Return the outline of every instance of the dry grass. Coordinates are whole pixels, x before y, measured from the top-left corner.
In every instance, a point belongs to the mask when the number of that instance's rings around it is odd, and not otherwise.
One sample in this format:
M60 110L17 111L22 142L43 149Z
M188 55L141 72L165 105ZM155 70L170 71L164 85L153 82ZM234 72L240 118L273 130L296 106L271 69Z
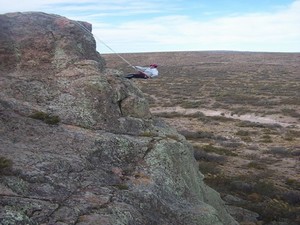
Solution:
M171 125L178 129L195 147L195 157L199 163L199 168L206 178L207 183L223 194L232 194L244 199L247 203L243 207L258 212L264 222L286 220L289 225L297 224L299 208L300 182L300 54L224 52L176 52L174 53L157 53L123 54L121 55L135 65L147 65L154 62L159 64L160 75L157 79L145 80L132 80L145 94L149 100L151 109L158 116L162 117ZM107 63L107 67L122 70L125 74L133 71L126 64L115 55L103 55ZM208 115L206 110L218 112L218 115ZM246 120L242 115L251 115L252 120ZM172 112L168 107L176 108ZM184 114L184 110L191 112ZM264 119L271 121L264 123Z

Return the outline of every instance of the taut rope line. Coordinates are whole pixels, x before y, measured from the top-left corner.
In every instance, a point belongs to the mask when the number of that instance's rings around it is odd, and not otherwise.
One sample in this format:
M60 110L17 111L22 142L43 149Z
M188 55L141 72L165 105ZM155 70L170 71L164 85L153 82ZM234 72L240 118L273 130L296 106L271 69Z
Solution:
M138 71L133 65L118 53L115 51L103 41L95 35L85 27L77 21L76 20L72 20L68 19L72 22L76 24L84 31L90 34L101 43L104 45L120 58L125 62L131 67ZM50 14L45 14L48 16L54 18L58 18L59 16L60 15ZM45 15L42 13L36 12L38 13L42 15L42 14Z
M119 57L130 66L135 69L136 69L133 65L118 53L115 51L103 41L100 39L95 35L91 33L88 29L78 22L74 20L72 21L74 22L85 31L92 34L95 38L109 49L115 54Z

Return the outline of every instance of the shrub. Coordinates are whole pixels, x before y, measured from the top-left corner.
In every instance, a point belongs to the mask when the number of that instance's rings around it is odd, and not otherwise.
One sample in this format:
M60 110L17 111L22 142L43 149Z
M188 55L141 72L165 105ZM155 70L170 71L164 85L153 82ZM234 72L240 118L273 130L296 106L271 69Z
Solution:
M282 133L280 132L278 132L276 128L272 129L268 128L265 128L261 131L263 131L263 134L268 135L278 135Z
M300 114L295 110L297 109L285 108L281 110L284 116L285 115L293 117L300 118Z
M158 113L155 113L156 116L166 118L167 118L182 117L183 115L182 113L176 112L162 112Z
M200 149L197 149L197 147L194 151L194 156L196 160L201 161L199 160L203 161L212 162L220 163L224 163L226 160L225 156L224 156L209 154L206 152Z
M300 191L300 182L298 180L290 178L288 178L285 182L286 184L295 189L299 189Z
M245 154L245 158L251 160L259 160L260 158L261 157L257 154L249 153L250 154Z
M202 139L206 138L211 139L215 136L214 135L212 132L200 131L193 132L185 130L182 130L178 132L180 133L180 134L184 136L185 136L186 139Z
M292 205L300 205L300 192L298 191L289 191L282 194L282 199Z
M269 153L277 155L288 156L290 154L289 150L284 147L273 147L269 148Z
M255 122L245 121L241 121L237 123L237 126L240 127L251 127L260 128L264 128L267 127L263 124Z
M292 207L287 203L283 201L275 199L271 199L266 201L259 205L256 205L253 209L253 211L257 211L261 216L264 222L277 221L281 219L282 218L288 218L291 220L295 219L298 213L297 212L298 210Z
M247 142L252 142L253 141L251 137L247 136L242 136L241 139L242 141Z
M300 135L300 131L292 130L288 130L284 135L284 136L283 138L288 141L293 141L294 139L299 137Z
M241 146L243 144L241 142L237 142L227 141L222 141L224 142L220 142L219 144L224 147L232 148L236 148Z
M250 168L259 169L257 170L262 170L266 169L266 168L265 164L264 164L257 162L253 161L249 163L248 163L247 167Z
M250 134L250 132L245 130L240 130L236 132L236 135L241 136L249 136Z
M204 179L205 183L206 183L215 189L220 192L227 192L229 186L231 181L228 177L222 174L218 173L218 175L216 172L216 175L210 176L206 176Z
M218 167L217 169L217 164L213 162L211 162L201 161L199 164L199 169L204 175L211 174L219 174L221 170Z
M201 102L196 101L192 102L188 101L185 101L181 103L180 106L184 108L198 108L201 104Z
M207 144L209 145L205 145L200 148L202 149L206 152L212 152L220 155L233 156L237 156L237 154L232 152L229 150L225 148L221 148L213 146L212 144Z
M276 195L277 191L276 187L275 186L272 182L263 180L264 181L259 181L253 185L253 191L259 194L270 197L274 197Z
M212 116L210 117L213 121L214 120L221 122L230 122L234 121L234 119L225 117L221 115L222 116Z
M253 186L250 182L243 180L236 179L238 180L232 179L234 180L231 180L229 184L229 188L231 191L235 191L245 193L249 193L253 192Z
M300 156L300 150L292 150L291 153L292 156Z
M263 135L260 141L264 143L272 143L273 142L271 136L269 135Z

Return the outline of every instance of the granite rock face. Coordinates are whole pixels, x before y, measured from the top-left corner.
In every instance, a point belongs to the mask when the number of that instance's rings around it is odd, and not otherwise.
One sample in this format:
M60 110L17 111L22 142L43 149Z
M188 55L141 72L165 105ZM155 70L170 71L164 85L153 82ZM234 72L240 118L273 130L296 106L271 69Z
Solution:
M224 205L217 192L206 186L194 160L192 147L184 138L158 118L153 118L149 110L148 103L139 89L117 73L105 68L105 62L97 51L90 24L71 20L60 16L36 12L29 13L13 13L0 15L0 157L13 162L12 166L0 167L0 224L45 224L150 225L232 225L237 224L227 212Z
M10 14L1 15L0 34L1 40L0 44L1 48L0 63L1 70L13 70L17 67L23 71L29 70L31 71L52 69L62 69L77 61L85 59L89 59L101 62L99 53L95 51L96 43L91 33L91 25L84 22L72 21L60 16L42 13L12 13Z

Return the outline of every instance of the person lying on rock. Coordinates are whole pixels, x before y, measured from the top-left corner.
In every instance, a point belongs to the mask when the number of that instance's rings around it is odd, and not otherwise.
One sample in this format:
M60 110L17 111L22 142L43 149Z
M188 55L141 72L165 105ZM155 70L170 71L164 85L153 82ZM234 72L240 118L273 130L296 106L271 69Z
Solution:
M158 76L157 64L151 64L150 67L133 66L139 72L135 74L129 74L124 77L128 79L136 78L140 78L145 79L152 78Z

